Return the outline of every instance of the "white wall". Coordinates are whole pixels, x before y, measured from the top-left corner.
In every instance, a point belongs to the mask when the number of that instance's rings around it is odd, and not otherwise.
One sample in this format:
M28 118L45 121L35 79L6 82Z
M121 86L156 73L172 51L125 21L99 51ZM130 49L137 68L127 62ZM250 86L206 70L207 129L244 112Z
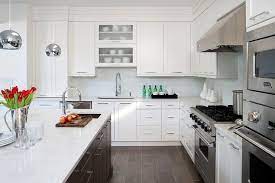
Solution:
M159 77L151 78L136 77L136 69L124 68L118 69L120 68L98 68L96 71L96 78L69 78L69 85L71 86L78 87L81 91L84 96L106 96L115 95L115 76L117 72L121 72L122 82L122 91L123 95L128 95L131 90L133 96L142 96L142 88L144 84L159 85L161 84L172 89L176 92L182 96L198 96L201 91L203 85L204 79L200 78L189 77L179 78L163 78L165 77L157 78Z
M30 11L28 6L23 4L16 4L12 5L11 28L20 34L22 38L23 43L21 49L17 50L0 50L0 60L1 64L0 79L0 89L16 84L20 86L25 88L27 85L27 38L28 40L27 34L28 34L27 30L28 22L27 20L29 16L28 15ZM0 31L8 29L8 22L6 17L0 23ZM8 14L8 8L7 4L0 4L1 15Z

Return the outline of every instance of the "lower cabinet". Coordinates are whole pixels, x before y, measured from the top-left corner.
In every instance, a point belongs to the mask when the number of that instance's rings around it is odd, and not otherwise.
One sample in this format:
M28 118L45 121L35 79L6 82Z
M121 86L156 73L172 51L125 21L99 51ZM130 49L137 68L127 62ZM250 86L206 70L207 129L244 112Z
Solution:
M190 108L188 107L183 107L182 109L181 107L180 118L180 140L186 150L193 162L194 162L195 152L195 131L193 127L192 126L194 122L190 119L189 114L190 116Z
M111 123L109 119L98 134L97 136L83 156L73 172L70 176L67 181L67 183L107 183L109 179L112 175L111 156Z
M178 141L179 139L179 133L180 129L179 120L179 108L166 108L162 110L162 140L165 141ZM170 105L172 105L171 103Z
M220 131L217 131L216 136L216 183L241 183L242 181L242 155L241 142L238 142L230 138L224 134Z

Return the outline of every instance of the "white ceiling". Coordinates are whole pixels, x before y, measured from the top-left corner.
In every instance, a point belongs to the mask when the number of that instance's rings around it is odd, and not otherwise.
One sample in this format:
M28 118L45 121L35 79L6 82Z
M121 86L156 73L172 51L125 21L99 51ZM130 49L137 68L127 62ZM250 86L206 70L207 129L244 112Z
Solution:
M30 2L35 5L61 5L82 6L95 6L116 7L121 6L140 7L152 6L155 7L168 7L189 6L193 7L197 2L202 0L12 0L12 2ZM4 0L0 0L0 2L6 1Z

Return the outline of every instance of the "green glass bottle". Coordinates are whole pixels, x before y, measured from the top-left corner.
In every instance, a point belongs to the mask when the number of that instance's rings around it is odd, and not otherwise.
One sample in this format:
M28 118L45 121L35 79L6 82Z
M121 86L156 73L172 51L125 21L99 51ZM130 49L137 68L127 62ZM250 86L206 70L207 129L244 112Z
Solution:
M153 91L153 93L158 93L158 90L156 85L155 84Z
M148 93L148 97L151 97L152 93L152 89L151 85L149 85L147 95Z
M163 92L163 88L161 84L159 87L159 92Z
M144 84L143 87L142 94L143 98L146 98L147 90L146 91L146 86Z

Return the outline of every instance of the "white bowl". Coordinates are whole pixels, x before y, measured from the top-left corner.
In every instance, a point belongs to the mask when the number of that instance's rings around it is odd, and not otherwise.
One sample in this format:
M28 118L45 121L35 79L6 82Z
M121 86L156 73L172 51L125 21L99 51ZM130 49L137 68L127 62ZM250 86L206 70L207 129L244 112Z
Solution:
M124 54L124 50L120 49L119 51L118 49L118 54Z
M129 32L129 27L127 26L123 26L122 28L122 32Z
M121 63L121 58L114 58L113 61L115 63Z
M130 58L128 57L123 57L122 60L123 63L130 63Z
M119 30L119 26L115 25L114 25L112 29L113 32L118 32Z
M111 63L112 61L112 57L105 57L104 60L105 63Z
M109 32L110 31L109 27L106 26L102 28L102 31L105 32Z
M116 54L116 50L110 50L110 54Z

